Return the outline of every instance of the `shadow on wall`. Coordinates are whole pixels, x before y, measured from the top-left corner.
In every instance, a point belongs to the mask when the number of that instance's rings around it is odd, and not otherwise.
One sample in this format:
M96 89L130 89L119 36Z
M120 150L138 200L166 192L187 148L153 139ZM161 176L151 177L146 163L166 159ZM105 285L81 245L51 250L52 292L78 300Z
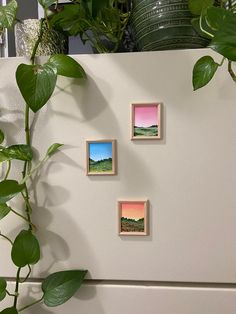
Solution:
M66 119L75 120L82 124L91 122L91 127L99 131L104 134L109 134L113 133L116 134L119 130L119 126L116 115L114 113L110 104L112 101L112 87L105 81L100 78L94 76L94 74L92 78L89 74L87 80L83 81L78 86L78 80L72 79L68 85L68 79L66 85L62 86L65 80L58 80L57 90L54 94L55 99L52 100L56 102L58 95L66 99L66 97L72 98L74 103L77 105L78 114L70 114L69 111L61 111L55 106L51 106L47 109L53 112L49 114L61 115ZM102 90L106 91L105 95L100 91ZM112 126L112 131L111 128L111 124Z

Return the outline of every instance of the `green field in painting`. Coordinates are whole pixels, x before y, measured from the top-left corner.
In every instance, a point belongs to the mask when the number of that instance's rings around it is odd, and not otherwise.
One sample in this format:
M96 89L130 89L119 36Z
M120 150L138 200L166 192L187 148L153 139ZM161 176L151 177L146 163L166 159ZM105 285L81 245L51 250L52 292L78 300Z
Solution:
M144 128L146 127L139 127L135 126L134 129L134 136L158 136L158 126L156 125L154 125L152 126Z
M144 218L139 219L139 220L130 219L122 217L121 220L121 232L144 232Z
M95 161L91 159L89 161L89 172L95 173L106 172L112 172L112 158L107 158L109 159L104 159L99 161Z

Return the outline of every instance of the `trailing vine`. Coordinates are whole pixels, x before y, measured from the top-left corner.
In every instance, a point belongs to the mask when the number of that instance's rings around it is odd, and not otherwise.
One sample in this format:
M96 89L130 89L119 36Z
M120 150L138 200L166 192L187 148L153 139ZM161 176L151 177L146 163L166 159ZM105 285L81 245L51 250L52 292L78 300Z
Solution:
M0 164L7 165L2 179L0 182L0 220L4 219L7 215L11 213L15 215L25 222L26 226L18 232L17 236L13 239L6 234L0 233L1 240L7 241L11 247L11 259L16 267L15 286L14 293L8 290L6 279L0 277L0 302L7 297L12 298L12 306L1 310L0 314L16 314L36 304L41 302L50 307L59 305L71 298L81 285L87 272L86 270L70 270L62 271L51 274L43 280L41 287L42 293L40 298L19 308L20 290L20 285L30 277L33 265L40 261L40 244L36 235L36 227L32 219L33 206L31 204L29 189L30 179L44 164L50 157L58 151L62 144L56 142L50 146L41 161L35 162L31 138L31 134L29 117L31 112L35 113L40 111L46 105L52 94L55 88L58 75L75 78L85 79L86 75L79 63L69 56L59 54L53 55L49 58L47 62L41 65L36 62L36 53L43 36L43 26L44 18L40 23L40 28L38 40L36 42L30 58L30 64L20 64L16 70L16 81L21 94L25 101L24 116L25 143L21 144L15 143L9 146L6 145L7 139L4 130L0 130ZM19 174L22 173L20 182L10 178L11 176L11 168L12 164L15 160L19 160L23 162L23 169L19 169ZM11 207L9 201L20 194L24 204L24 209L23 213ZM0 8L0 13L12 11L17 6L14 0L6 7ZM24 268L28 269L26 276L22 279L21 272ZM9 27L0 20L0 29L4 27ZM12 17L16 16L12 12Z

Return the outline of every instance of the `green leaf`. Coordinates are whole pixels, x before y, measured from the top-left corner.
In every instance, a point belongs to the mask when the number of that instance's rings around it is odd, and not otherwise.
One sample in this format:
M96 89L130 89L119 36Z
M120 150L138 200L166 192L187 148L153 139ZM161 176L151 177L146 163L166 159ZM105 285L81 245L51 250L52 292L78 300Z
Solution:
M57 69L51 64L47 63L43 65L32 65L20 64L17 69L16 74L16 78L18 86L23 97L27 104L32 110L32 111L36 112L45 105L51 96L55 88L57 77Z
M38 0L38 1L43 8L48 8L56 2L56 0Z
M59 75L75 78L86 78L86 75L84 70L79 63L72 58L66 55L61 54L58 54L51 56L49 60L50 64L53 64L57 69L58 76Z
M4 300L4 299L6 296L6 291L4 291L0 293L0 301Z
M32 233L30 230L22 230L17 236L13 244L12 250L11 253L12 260L15 265L19 267L23 267L29 264L35 264L39 261L40 257L40 250L39 243L37 239Z
M5 155L2 150L1 152L0 150L0 163L6 161L10 160L11 158L10 157Z
M100 11L105 8L110 4L110 1L108 0L82 0L81 2L84 7L86 7L91 17L96 18Z
M80 34L80 35L86 32L90 27L91 23L90 19L87 19L85 10L81 4L75 4L73 5L69 5L64 7L62 11L54 15L50 21L50 24L52 27L62 31L68 35L72 36L76 36Z
M17 2L15 0L11 0L6 6L0 6L0 29L8 28L12 28L13 25L16 17L17 6Z
M193 70L193 79L192 79L194 90L196 90L204 86L211 80L215 73L219 65L215 62L211 56L205 56L201 58L196 62L196 63Z
M6 290L7 284L6 280L4 278L0 277L0 293Z
M72 297L80 287L82 283L87 272L86 270L71 270L67 271L63 271L55 273L50 275L43 281L42 285L42 289L44 293L43 299L45 304L50 307L58 306L64 303Z
M8 214L11 210L11 208L6 204L0 204L0 220L4 218L4 217L8 215ZM1 281L0 282L0 293L1 291ZM1 280L1 277L0 279Z
M5 279L0 277L0 301L1 301L5 298L6 294L6 291L7 283Z
M225 22L226 19L230 17L232 13L222 8L216 7L210 7L212 8L208 8L206 12L206 17L207 23L212 30L217 31L222 27Z
M2 152L8 159L8 160L13 159L28 161L32 160L33 156L33 153L31 147L28 145L22 144L18 144L20 145L13 145L3 149ZM1 161L1 156L0 159Z
M203 12L209 7L213 6L214 2L214 0L190 0L188 1L189 9L193 15L201 15L202 11Z
M4 180L0 182L0 204L3 204L7 202L14 197L24 189L24 185L20 185L17 181L13 180Z
M0 143L1 145L4 140L5 136L2 130L0 128Z
M236 22L236 14L235 14L231 12L227 12L224 18L218 20L219 28L220 29L216 32L214 37L210 43L209 47L211 48L222 55L226 58L232 61L236 61L236 26L235 28Z
M7 308L0 312L0 314L18 314L18 312L15 307L9 307L11 308Z
M59 148L62 146L63 146L63 144L55 143L51 145L48 149L46 155L48 156L52 156L55 152L56 154L56 152L58 149Z

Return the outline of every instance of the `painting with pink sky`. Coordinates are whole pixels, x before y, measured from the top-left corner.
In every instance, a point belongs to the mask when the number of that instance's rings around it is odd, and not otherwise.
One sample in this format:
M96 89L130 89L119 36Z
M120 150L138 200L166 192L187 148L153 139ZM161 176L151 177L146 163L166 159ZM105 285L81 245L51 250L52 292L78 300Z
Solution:
M160 104L156 103L158 104L133 104L132 107L132 137L133 139L146 138L160 138Z
M119 233L128 235L131 234L146 234L146 221L147 217L146 213L147 209L147 201L120 201L119 204L119 220L120 218L119 227Z

